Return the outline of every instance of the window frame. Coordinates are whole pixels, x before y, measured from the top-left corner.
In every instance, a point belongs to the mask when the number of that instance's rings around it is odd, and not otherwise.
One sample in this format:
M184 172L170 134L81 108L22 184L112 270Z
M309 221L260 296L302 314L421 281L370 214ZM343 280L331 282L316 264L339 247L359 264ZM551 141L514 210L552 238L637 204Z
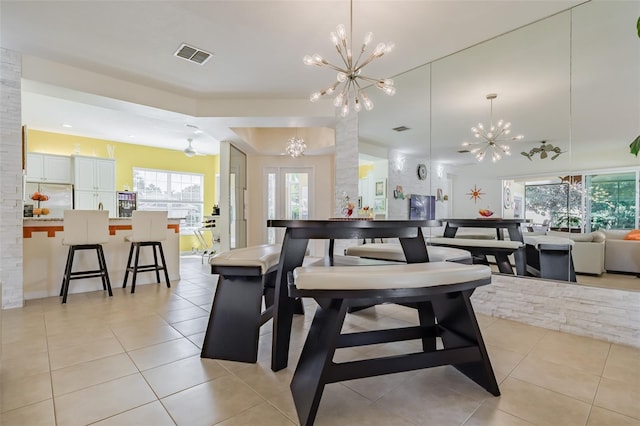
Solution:
M200 228L204 217L204 208L205 202L204 198L205 188L205 175L201 173L188 172L173 170L169 170L139 167L132 167L133 189L137 194L137 209L142 210L156 210L148 208L141 208L144 203L153 203L166 206L161 210L167 210L170 218L180 217L180 235L191 235L195 229ZM169 198L145 198L141 196L141 192L138 187L136 177L138 172L149 172L166 174L167 180L167 194L171 194L172 183L177 181L171 177L178 176L187 176L199 178L200 189L199 200L177 200ZM191 204L199 206L199 211L197 215L190 220L182 215L172 215L172 211L181 210L171 206L180 204Z

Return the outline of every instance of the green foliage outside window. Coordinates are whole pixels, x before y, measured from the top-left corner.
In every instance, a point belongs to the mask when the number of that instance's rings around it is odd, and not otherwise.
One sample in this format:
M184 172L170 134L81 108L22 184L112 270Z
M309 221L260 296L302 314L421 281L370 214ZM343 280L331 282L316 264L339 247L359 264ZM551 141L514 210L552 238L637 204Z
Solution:
M581 199L581 187L563 183L560 184L527 185L525 191L526 207L526 211L545 217L552 228L579 228L582 226Z
M605 229L633 229L635 225L636 208L635 201L635 173L619 176L618 180L614 180L603 182L592 182L590 185L590 221L592 230Z
M602 229L634 229L636 218L636 172L627 173L594 175L585 176L585 185L577 184L572 185L564 183L557 184L527 185L525 189L525 201L527 215L543 217L550 227L565 230L572 230L579 229L592 231Z

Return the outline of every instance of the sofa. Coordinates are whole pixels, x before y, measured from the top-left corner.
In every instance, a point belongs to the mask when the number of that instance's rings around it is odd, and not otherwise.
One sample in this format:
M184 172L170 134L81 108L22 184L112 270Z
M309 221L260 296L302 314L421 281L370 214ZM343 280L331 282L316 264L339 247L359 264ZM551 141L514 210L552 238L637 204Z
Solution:
M571 253L576 274L577 273L600 275L608 269L605 265L607 237L602 231L596 231L588 233L574 233L548 230L545 235L556 237L569 239L574 241Z
M629 233L629 230L605 230L603 232L606 238L605 259L605 270L611 272L620 272L625 273L640 274L640 240L624 240L625 236Z

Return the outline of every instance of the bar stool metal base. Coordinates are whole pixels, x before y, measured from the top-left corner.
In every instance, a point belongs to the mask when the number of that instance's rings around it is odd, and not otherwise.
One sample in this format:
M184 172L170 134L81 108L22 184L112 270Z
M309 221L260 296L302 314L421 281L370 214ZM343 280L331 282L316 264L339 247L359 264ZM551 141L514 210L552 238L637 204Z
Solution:
M129 274L132 273L132 279L131 294L135 293L135 289L137 274L140 272L146 272L155 271L157 283L160 283L160 271L164 271L164 276L167 288L171 287L162 246L161 241L147 241L143 242L131 242L130 252L128 257L127 266L123 282L122 288L126 288ZM151 246L153 250L154 264L139 265L139 260L140 248L145 246ZM158 250L159 252L161 264L158 263ZM135 258L133 264L132 263L134 252L135 247Z
M104 256L103 249L101 244L88 244L84 245L73 245L69 246L68 254L60 292L60 296L63 297L62 304L66 303L67 299L70 281L75 279L79 279L99 277L102 278L103 290L108 290L109 297L113 295L108 274L106 263ZM79 271L72 271L73 263L76 251L80 250L96 250L98 259L99 269L95 270Z

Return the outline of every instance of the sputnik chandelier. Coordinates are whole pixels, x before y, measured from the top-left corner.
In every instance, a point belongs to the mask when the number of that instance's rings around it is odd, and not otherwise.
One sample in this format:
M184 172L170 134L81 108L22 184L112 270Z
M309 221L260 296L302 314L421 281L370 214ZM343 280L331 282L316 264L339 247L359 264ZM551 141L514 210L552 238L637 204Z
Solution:
M297 158L303 155L307 147L306 143L303 139L296 136L288 139L287 148L286 146L286 151L292 158Z
M478 161L482 161L487 153L490 152L492 161L496 162L502 158L502 154L507 155L511 155L510 148L506 143L517 140L523 139L524 135L513 136L509 136L511 123L500 120L494 127L493 120L493 100L497 98L497 94L493 93L485 96L490 102L490 125L487 130L480 122L477 127L471 127L475 137L481 141L476 142L463 142L463 146L473 148L469 151L473 153Z
M392 51L395 45L391 42L378 44L372 53L363 59L367 47L372 40L374 34L370 32L365 35L364 42L356 59L352 57L353 0L350 0L350 32L348 41L345 27L341 24L337 26L336 32L331 32L330 37L338 52L342 61L343 65L337 66L330 63L317 53L312 56L306 55L302 61L307 65L320 67L325 66L337 72L336 82L322 90L311 94L310 98L311 102L315 102L325 95L331 95L337 91L337 95L334 99L334 106L340 109L341 116L346 117L352 109L357 112L361 110L363 105L366 110L373 110L374 104L362 89L361 82L373 84L387 95L393 96L396 90L392 79L379 79L368 77L362 74L362 69L374 60ZM342 84L341 88L337 87Z

